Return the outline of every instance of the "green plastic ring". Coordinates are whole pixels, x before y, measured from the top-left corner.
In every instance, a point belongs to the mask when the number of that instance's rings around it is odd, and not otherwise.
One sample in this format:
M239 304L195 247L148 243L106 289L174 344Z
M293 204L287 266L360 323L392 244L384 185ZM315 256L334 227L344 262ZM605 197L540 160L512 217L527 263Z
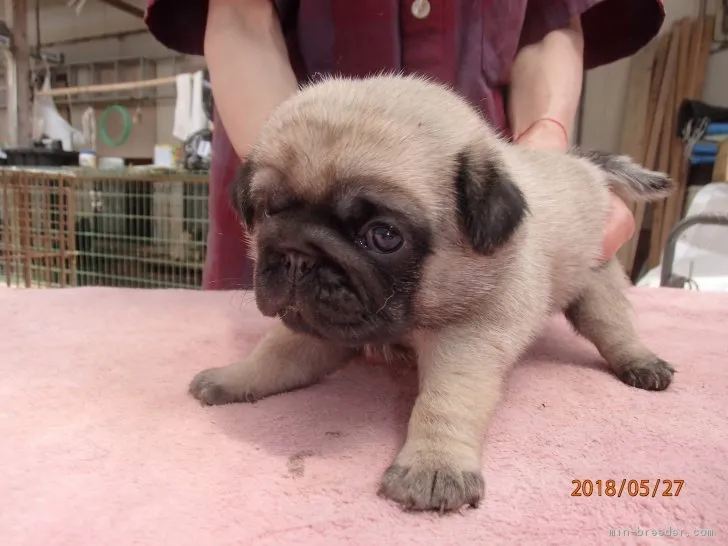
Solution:
M132 131L132 118L127 109L120 105L112 105L103 110L100 120L100 134L103 141L108 147L118 147L122 145L126 142ZM123 124L121 135L116 139L112 139L108 134L106 125L108 120L108 116L115 111L117 112L122 116Z

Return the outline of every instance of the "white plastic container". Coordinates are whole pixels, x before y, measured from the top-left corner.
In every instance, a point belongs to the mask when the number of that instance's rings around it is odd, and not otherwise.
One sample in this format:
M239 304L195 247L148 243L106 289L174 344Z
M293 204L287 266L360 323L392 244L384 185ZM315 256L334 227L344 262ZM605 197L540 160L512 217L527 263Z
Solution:
M672 273L692 280L689 286L684 287L703 291L713 291L728 292L728 227L711 225L696 225L686 229L677 241ZM714 182L703 187L695 195L689 206L686 217L702 214L728 214L728 182ZM659 286L660 281L661 265L647 272L638 282L637 286Z
M97 165L97 161L96 152L92 150L83 150L79 152L79 166L87 168L91 168L95 169Z
M125 164L123 158L119 157L101 157L98 163L100 170L119 170L124 169Z
M172 147L168 145L155 145L154 149L153 162L154 166L173 168L175 162L174 155L174 151Z

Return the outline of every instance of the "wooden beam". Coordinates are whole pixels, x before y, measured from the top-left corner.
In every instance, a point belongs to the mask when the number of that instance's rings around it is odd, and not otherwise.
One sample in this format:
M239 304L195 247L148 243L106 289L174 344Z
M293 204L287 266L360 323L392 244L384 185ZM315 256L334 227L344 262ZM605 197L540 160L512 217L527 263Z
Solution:
M27 24L28 5L26 0L5 0L5 7L6 21L12 33L12 42L10 51L6 53L7 66L6 71L7 94L8 144L12 147L26 147L30 145L32 130L32 115L30 93L30 46L28 41Z
M687 71L689 70L688 55L691 34L692 20L686 17L674 24L672 40L676 43L676 47L678 52L675 60L676 66L674 70L675 77L668 84L670 91L666 106L667 111L664 123L660 146L657 170L668 174L678 185L680 177L680 168L683 156L683 152L680 138L676 136L676 118L679 107L686 94ZM672 200L664 199L658 202L654 203L648 265L650 269L659 265L666 236L663 239L663 226L670 219Z
M673 77L663 83L664 88L668 90L664 105L665 111L659 136L656 159L656 170L667 174L670 168L672 142L677 92L676 77ZM648 255L648 268L652 268L659 264L660 252L659 238L661 233L661 228L665 212L665 199L652 203L652 228L650 232L650 245ZM685 18L675 24L672 30L671 45L671 53L667 62L673 62L678 65L681 29L685 24L689 24L689 19ZM672 73L676 76L677 66L668 68L672 68ZM679 52L672 57L673 48Z
M629 156L641 163L645 155L647 136L644 128L647 122L649 103L650 85L658 47L659 40L652 40L648 45L632 57L629 70L627 96L625 101L620 142L620 152ZM617 257L628 276L631 275L632 248L639 235L641 225L637 227L635 236L618 250ZM633 200L627 203L631 208L634 215L636 211L636 204Z
M659 255L662 256L668 237L674 226L681 218L686 185L689 172L689 157L685 156L685 146L681 137L677 135L677 113L684 99L692 97L692 90L694 83L690 78L700 72L699 60L703 37L706 31L704 18L700 16L699 20L686 22L681 29L677 82L678 96L674 106L674 122L671 129L673 141L671 155L670 175L677 185L676 192L665 201L665 215L660 229L659 246ZM690 51L697 49L695 57L690 57ZM701 72L705 72L704 66Z
M5 61L5 80L6 102L6 121L7 131L5 137L5 142L7 147L17 147L18 143L18 107L17 84L16 80L17 74L16 64L11 42L10 47L3 50ZM5 21L9 29L12 30L14 20L13 13L12 0L5 0Z
M641 159L641 163L648 168L657 169L657 153L664 120L664 112L668 89L667 82L671 80L674 76L670 69L671 63L673 63L677 53L672 43L672 30L663 33L659 40L658 48L651 78L646 124L644 128L645 132L644 155ZM641 230L645 220L646 206L644 202L637 202L635 209L636 232L630 244L626 270L630 276L634 276L636 253L641 234Z
M23 147L30 146L32 138L32 113L30 87L30 76L31 72L30 59L30 44L28 38L27 24L28 4L27 0L13 0L14 13L13 38L13 46L16 63L17 76L18 112L18 146Z
M122 0L100 0L101 2L117 9L128 14L138 18L143 19L144 15L144 10L126 2Z
M686 31L686 40L689 44L683 53L685 62L683 79L680 83L684 86L684 98L695 100L701 100L707 70L709 53L716 21L713 15L702 16L692 25L692 29ZM680 156L682 160L673 165L670 175L677 181L677 189L666 201L664 218L660 230L660 235L657 241L658 247L654 253L662 253L669 234L677 223L682 218L689 173L689 158L682 153L683 146L681 142L676 148L680 150ZM676 116L679 103L674 106Z
M152 79L115 83L68 87L60 87L44 91L39 91L35 93L39 96L65 96L88 93L106 93L127 90L134 90L143 88L158 87L168 85L174 85L176 82L176 76L153 78Z
M5 73L6 109L6 132L4 139L7 147L13 148L18 146L18 102L16 78L17 71L14 56L10 49L4 50L6 74Z

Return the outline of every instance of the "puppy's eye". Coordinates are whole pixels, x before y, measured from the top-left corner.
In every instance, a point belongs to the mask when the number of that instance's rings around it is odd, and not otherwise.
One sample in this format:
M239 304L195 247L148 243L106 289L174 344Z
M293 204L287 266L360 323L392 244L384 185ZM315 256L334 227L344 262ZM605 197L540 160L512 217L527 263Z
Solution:
M277 196L268 200L261 204L263 216L267 218L291 211L300 206L300 202L291 198Z
M368 228L363 237L359 237L356 242L360 247L375 250L381 253L391 253L400 249L404 242L404 239L397 229L392 226L384 224L374 224Z

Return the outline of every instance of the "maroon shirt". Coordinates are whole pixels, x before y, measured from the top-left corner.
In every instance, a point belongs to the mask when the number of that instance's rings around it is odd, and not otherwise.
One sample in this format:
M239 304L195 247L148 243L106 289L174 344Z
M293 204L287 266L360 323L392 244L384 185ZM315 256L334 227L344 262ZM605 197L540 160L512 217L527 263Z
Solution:
M430 12L425 18L417 18L412 12L413 0L275 0L288 45L289 55L296 74L302 83L319 74L362 76L387 70L423 74L452 85L472 102L495 127L510 135L505 104L505 95L513 62L520 47L540 41L550 31L566 27L572 17L581 15L585 41L585 70L634 54L657 34L664 18L663 0L429 0ZM210 224L203 286L210 289L239 288L250 285L252 267L248 258L241 225L229 205L227 188L239 163L220 122L216 118L210 188ZM202 55L208 3L204 0L148 0L146 22L152 34L167 47L185 53Z

